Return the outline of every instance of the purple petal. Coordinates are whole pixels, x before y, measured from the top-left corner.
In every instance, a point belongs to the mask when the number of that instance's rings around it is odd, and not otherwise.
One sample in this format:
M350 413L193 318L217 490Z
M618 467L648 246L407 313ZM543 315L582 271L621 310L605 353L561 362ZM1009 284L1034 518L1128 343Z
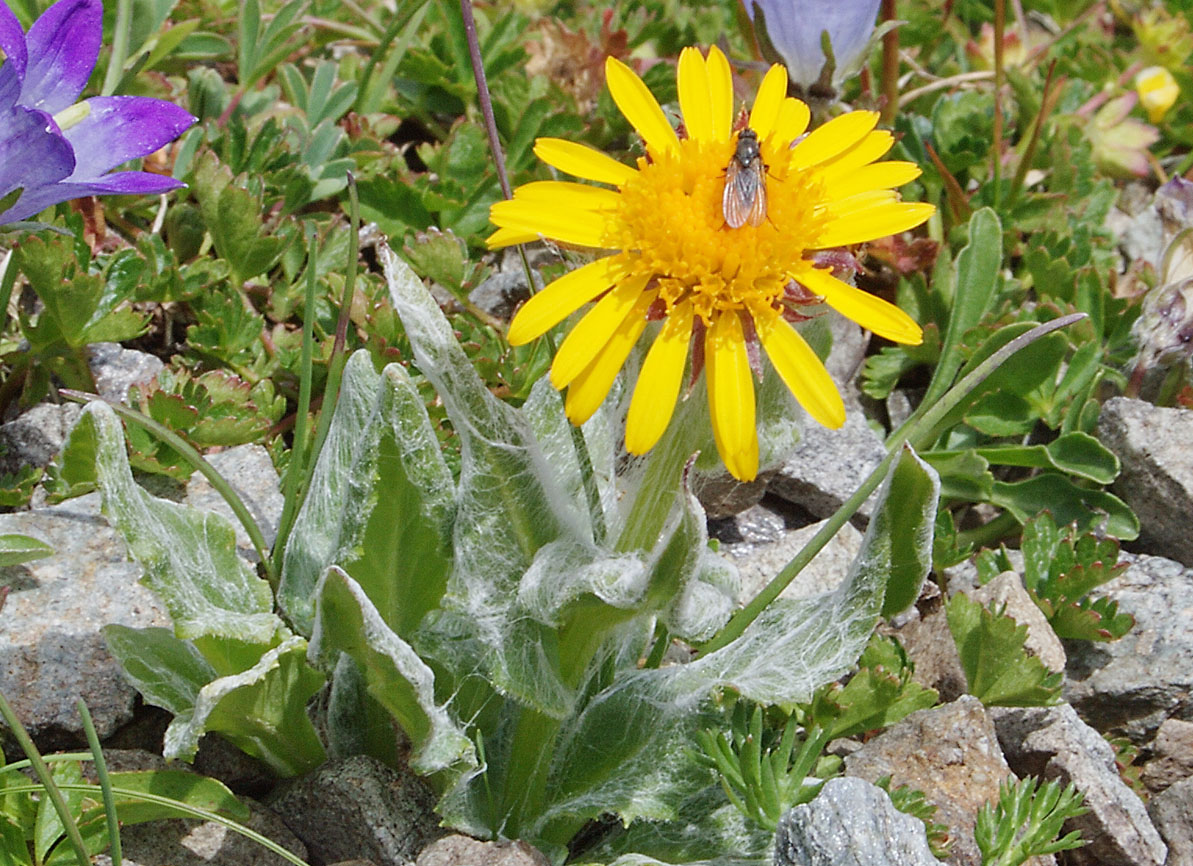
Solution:
M44 205L38 206L36 199L40 193L53 188L72 171L74 164L73 154L67 141L56 132L51 118L43 112L17 107L0 118L0 198L20 187L24 192L13 207L0 214L0 224L20 220L41 210Z
M63 132L75 150L77 163L70 181L85 182L95 179L118 165L153 152L174 139L197 120L181 108L167 101L147 97L115 96L86 99L90 112L87 117Z
M22 104L54 114L74 103L86 84L96 63L102 36L102 0L60 0L42 14L30 29L26 37L29 60L20 100Z
M27 61L25 35L18 19L5 3L0 3L0 50L6 58L0 65L0 110L6 111L14 105L21 88L21 82L24 78Z
M752 21L755 15L755 5L762 10L769 39L786 63L791 79L806 87L815 83L825 62L825 56L820 46L822 30L828 31L838 71L848 67L864 49L874 28L880 0L835 0L831 4L819 0L742 0Z
M47 207L61 202L92 195L133 194L153 194L165 192L181 187L182 183L171 178L146 172L121 172L104 176L100 181L88 183L59 183L43 187L23 196L12 210L0 215L0 223L16 221L38 213Z

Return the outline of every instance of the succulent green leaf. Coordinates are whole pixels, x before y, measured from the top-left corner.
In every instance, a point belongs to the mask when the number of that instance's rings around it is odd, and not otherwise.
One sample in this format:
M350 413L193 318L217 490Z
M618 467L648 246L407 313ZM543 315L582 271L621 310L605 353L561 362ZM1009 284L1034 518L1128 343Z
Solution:
M1078 486L1064 476L1054 472L1047 472L1019 482L994 482L990 501L994 504L1006 508L1024 525L1042 511L1049 510L1060 524L1075 523L1081 531L1098 530L1122 540L1134 540L1139 534L1139 520L1124 502L1109 492Z

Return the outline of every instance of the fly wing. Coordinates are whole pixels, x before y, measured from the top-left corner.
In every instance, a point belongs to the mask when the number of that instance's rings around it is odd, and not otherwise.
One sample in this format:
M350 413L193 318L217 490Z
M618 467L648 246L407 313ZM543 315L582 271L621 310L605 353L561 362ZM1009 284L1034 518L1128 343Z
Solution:
M747 190L742 187L750 187L749 170L743 170L739 162L735 159L731 159L726 169L726 173L722 204L724 218L728 226L735 229L745 224L748 218L751 205L749 199L744 196Z
M767 194L764 175L759 160L759 172L750 172L752 179L752 195L746 220L752 226L758 227L765 221L767 214Z

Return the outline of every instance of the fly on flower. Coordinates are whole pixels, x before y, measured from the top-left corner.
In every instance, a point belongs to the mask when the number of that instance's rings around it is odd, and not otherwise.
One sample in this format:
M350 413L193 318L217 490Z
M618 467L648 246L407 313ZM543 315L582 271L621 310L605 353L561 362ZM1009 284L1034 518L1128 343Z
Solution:
M729 161L725 175L725 184L722 200L722 208L726 223L731 228L737 229L744 225L759 226L766 219L767 207L766 176L767 168L763 161L756 132L747 126L739 134L733 157Z
M810 415L825 426L840 427L846 418L843 400L819 358L793 325L803 318L798 300L815 298L880 336L902 343L919 344L923 331L904 311L842 280L827 251L898 233L923 223L935 210L930 204L901 202L896 189L921 173L911 162L878 161L895 144L892 133L876 129L878 113L860 110L838 116L809 133L810 108L787 94L787 70L776 64L766 73L742 131L735 134L732 76L727 58L714 46L705 57L690 47L679 56L677 87L683 122L682 135L673 127L646 85L628 66L613 58L606 60L606 81L616 105L642 136L647 152L632 167L581 144L553 138L538 139L534 153L556 169L600 185L553 180L528 183L491 208L491 219L499 228L487 241L491 249L543 238L603 253L551 283L525 303L511 323L508 338L513 346L531 342L592 302L558 348L549 374L552 385L567 392L564 409L572 423L583 424L600 406L640 337L652 328L625 420L625 447L636 456L651 450L669 426L685 382L702 375L707 390L712 434L725 467L739 480L752 480L759 470L754 378L762 355Z

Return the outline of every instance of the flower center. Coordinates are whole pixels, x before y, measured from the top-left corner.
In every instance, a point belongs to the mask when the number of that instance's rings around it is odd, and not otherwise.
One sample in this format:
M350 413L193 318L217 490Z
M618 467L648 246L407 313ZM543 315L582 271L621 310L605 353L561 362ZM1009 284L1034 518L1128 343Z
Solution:
M684 138L677 152L650 163L640 158L637 174L621 188L620 209L610 222L608 248L621 249L621 259L632 274L652 277L668 310L681 301L690 300L707 325L719 312L777 307L786 285L809 247L813 249L826 221L815 209L823 197L821 186L809 173L789 170L787 147L764 146L766 217L759 226L728 227L722 208L726 169L734 153L735 142L701 142Z

